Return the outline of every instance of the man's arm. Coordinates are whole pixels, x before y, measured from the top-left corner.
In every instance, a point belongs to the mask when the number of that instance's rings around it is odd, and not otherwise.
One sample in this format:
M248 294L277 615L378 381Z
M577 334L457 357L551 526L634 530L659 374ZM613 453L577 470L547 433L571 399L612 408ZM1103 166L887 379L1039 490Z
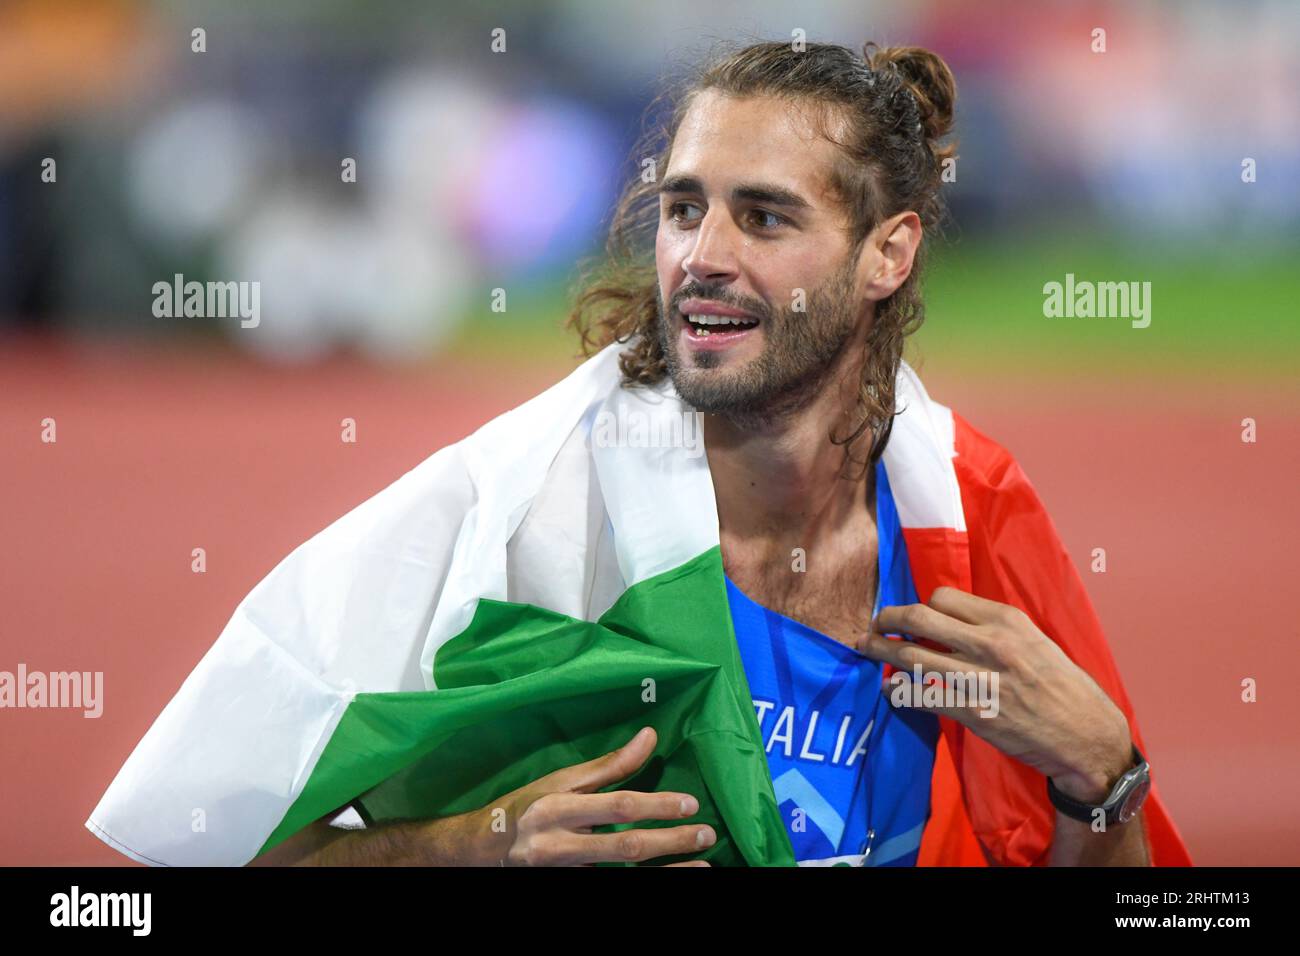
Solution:
M1103 833L1095 833L1086 824L1059 813L1055 817L1055 826L1048 861L1048 866L1152 866L1148 851L1145 819L1140 812L1130 822ZM982 843L981 848L988 866L997 867L1002 865Z
M1055 827L1049 860L1049 866L1151 866L1147 850L1144 818L1140 812L1126 824L1114 824L1103 832L1094 832L1088 824L1059 813L1055 816Z
M864 653L899 669L892 679L900 706L913 699L908 672L919 671L923 682L935 679L948 690L963 678L993 691L987 700L969 701L964 694L947 704L920 705L957 721L993 746L1047 777L1066 795L1087 805L1100 805L1132 763L1133 743L1126 716L1091 677L1075 663L1018 608L946 587L935 588L929 603L883 608L874 622ZM1048 861L1054 865L1149 865L1144 831L1133 823L1112 825L1103 833L1057 812ZM921 637L950 649L941 652L914 642L888 640L888 632Z
M955 466L968 528L972 593L1022 609L1100 688L1125 717L1133 742L1150 755L1140 737L1139 724L1082 579L1040 497L1010 453L953 412ZM1063 769L1079 771L1123 760L1125 768L1131 764L1131 752L1116 741L1123 735L1109 728L1115 716L1088 719L1091 707L1075 709L1067 760L1052 763L1074 763L1072 768L1042 764L1028 767L1020 754L987 744L966 726L948 726L949 744L961 758L958 774L972 825L978 820L977 837L1003 862L1027 865L1050 863L1058 837L1077 847L1067 836L1075 822L1068 817L1062 822L1048 798L1042 775L1049 775L1061 789ZM1141 814L1151 866L1190 865L1188 853L1153 782ZM1080 751L1095 741L1106 746L1081 762ZM1117 834L1112 833L1094 842L1111 846ZM1126 832L1136 826L1136 819L1118 828Z
M629 863L697 853L716 844L716 832L704 823L596 834L594 827L648 821L679 821L699 813L699 802L694 796L679 792L597 791L630 777L652 756L658 734L647 726L622 747L587 762L562 768L503 796L487 807L450 817L427 820L399 821L361 829L342 829L328 826L336 811L320 819L253 860L248 865L345 866L575 866L606 862ZM704 860L689 860L667 866L709 866Z
M479 858L483 841L472 838L483 833L475 820L477 811L445 818L380 824L361 829L343 829L328 825L333 814L318 820L251 861L247 866L482 866L485 861Z
M1144 818L1140 812L1126 823L1113 823L1098 832L1089 824L1057 811L1048 863L1052 866L1150 866ZM1114 786L1129 768L1132 761L1131 736L1125 736L1123 745L1116 748L1108 769L1090 775L1075 773L1052 779L1059 789L1073 799L1095 806L1105 801Z

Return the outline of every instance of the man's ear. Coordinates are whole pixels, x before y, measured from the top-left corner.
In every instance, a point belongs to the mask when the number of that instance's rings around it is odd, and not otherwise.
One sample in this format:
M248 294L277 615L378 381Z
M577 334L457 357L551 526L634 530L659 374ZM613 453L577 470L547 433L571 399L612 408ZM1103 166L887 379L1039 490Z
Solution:
M866 298L879 302L892 294L909 277L922 236L922 229L919 217L915 212L905 211L881 222L869 235L864 245L862 266L868 270L865 279Z

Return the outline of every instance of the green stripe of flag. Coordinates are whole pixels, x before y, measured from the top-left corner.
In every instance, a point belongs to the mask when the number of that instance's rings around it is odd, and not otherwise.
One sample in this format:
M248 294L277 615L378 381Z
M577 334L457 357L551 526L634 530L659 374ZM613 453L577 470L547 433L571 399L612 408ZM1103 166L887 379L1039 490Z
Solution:
M305 787L263 850L351 800L373 821L441 817L475 809L552 771L597 757L625 744L643 725L655 726L659 738L653 757L634 778L606 789L671 790L695 794L702 809L692 820L712 824L718 833L718 843L698 856L719 865L794 865L793 852L776 804L766 758L732 629L719 548L714 547L684 565L631 587L598 622L586 622L533 606L481 599L469 627L439 648L434 667L437 691L356 695L326 746ZM680 825L681 820L633 825Z

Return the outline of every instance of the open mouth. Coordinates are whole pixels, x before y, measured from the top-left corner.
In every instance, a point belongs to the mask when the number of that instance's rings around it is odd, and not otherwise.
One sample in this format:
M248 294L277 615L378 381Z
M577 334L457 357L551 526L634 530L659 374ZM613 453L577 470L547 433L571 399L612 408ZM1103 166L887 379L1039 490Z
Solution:
M710 336L747 331L758 326L758 320L743 317L701 314L699 315L684 315L683 317L691 333L696 337L705 338Z

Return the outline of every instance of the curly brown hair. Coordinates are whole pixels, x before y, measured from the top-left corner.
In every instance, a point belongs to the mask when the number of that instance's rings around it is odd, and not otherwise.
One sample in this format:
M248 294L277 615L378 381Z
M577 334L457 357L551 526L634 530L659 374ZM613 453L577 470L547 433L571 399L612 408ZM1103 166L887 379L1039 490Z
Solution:
M604 257L584 268L568 325L580 334L584 354L636 338L619 360L625 386L654 385L668 373L657 328L658 294L653 245L659 217L659 178L666 169L677 130L696 95L711 90L738 97L768 95L811 106L816 131L841 148L830 186L849 211L849 235L855 254L876 224L904 210L918 213L924 234L909 276L892 295L878 303L866 347L855 427L846 436L830 439L848 447L868 428L874 437L869 460L874 462L883 450L893 420L896 377L906 337L922 325L925 312L919 285L927 248L924 236L942 225L946 212L940 191L944 161L955 156L955 147L938 143L951 129L956 89L952 73L940 56L919 47L884 47L866 43L860 56L842 45L809 43L799 50L791 42L761 42L716 57L675 88L666 89L650 104L646 117L668 108L669 120L643 132L633 152L654 174L635 176L624 188L612 217Z

